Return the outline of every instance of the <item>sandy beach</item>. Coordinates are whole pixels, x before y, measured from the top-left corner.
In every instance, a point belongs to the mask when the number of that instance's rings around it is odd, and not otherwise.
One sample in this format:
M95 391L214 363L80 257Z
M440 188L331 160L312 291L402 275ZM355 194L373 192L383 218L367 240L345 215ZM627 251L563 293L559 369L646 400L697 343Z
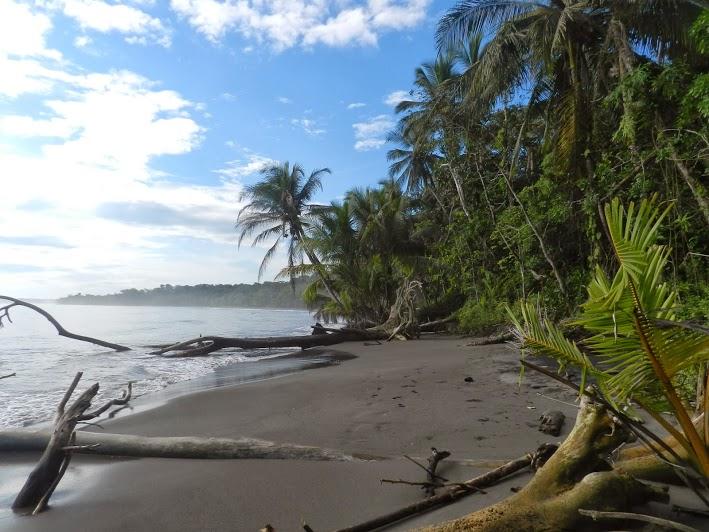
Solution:
M307 462L264 460L216 460L75 458L52 500L52 510L35 517L15 517L7 508L37 456L30 453L4 455L1 525L1 529L23 531L102 531L208 530L255 531L269 523L279 532L300 530L304 520L317 532L352 525L421 499L424 495L418 487L380 483L383 478L423 481L423 472L403 458L404 454L425 459L433 446L452 452L450 463L442 462L440 473L452 481L462 481L538 447L543 442L560 441L571 428L575 414L573 391L563 390L542 376L527 374L519 387L518 353L506 345L466 347L467 338L433 337L420 340L374 345L351 343L336 346L336 351L356 356L337 365L316 368L257 382L208 390L176 398L162 406L102 423L107 432L154 436L187 435L259 438L274 441L317 446L387 458L382 460L354 462ZM511 488L526 483L524 473L460 502L394 525L391 530L404 530L457 517L509 495ZM548 409L562 410L568 416L562 435L556 438L537 431L539 414Z

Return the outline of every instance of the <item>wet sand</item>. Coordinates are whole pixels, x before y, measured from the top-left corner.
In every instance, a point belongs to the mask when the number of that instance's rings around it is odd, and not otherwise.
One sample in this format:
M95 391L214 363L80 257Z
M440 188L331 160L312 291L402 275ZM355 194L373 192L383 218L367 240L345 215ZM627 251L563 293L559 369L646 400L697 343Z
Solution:
M425 473L403 458L404 454L425 459L432 446L452 452L451 463L442 462L440 472L452 481L465 480L538 447L543 442L560 441L572 426L576 408L550 398L573 403L574 394L542 376L527 374L519 387L518 353L504 345L465 347L466 338L432 337L416 341L371 345L352 343L337 345L337 351L357 356L341 363L261 381L203 391L170 400L159 407L105 422L105 431L150 436L189 435L225 437L250 437L390 457L378 462L324 462L150 459L75 458L53 498L51 510L33 518L13 516L7 508L37 456L28 453L0 456L4 463L0 496L0 528L22 531L154 531L158 530L255 531L269 523L279 532L302 530L303 519L317 532L348 526L422 499L423 493L418 487L380 483L382 478L422 481ZM456 517L510 495L510 488L525 484L525 473L452 505L394 525L391 530L403 530ZM556 438L537 431L538 416L546 409L562 410L568 417L561 436Z

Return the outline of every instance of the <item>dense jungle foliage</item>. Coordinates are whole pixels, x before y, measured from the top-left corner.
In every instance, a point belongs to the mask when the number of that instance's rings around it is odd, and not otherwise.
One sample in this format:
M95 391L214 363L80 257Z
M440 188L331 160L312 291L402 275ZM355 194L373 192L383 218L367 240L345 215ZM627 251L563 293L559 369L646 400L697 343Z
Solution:
M423 322L456 313L461 330L479 333L506 321L505 305L535 294L552 318L572 315L586 296L586 286L596 265L610 272L615 264L601 213L604 205L616 197L623 203L656 195L659 205L673 204L657 238L671 248L665 275L679 295L678 315L709 320L709 196L707 192L709 152L709 12L702 1L639 2L610 0L545 2L472 0L455 5L438 23L438 57L415 68L410 98L398 104L399 124L390 135L390 175L377 187L353 190L342 200L323 207L310 202L327 169L307 175L300 166L286 163L265 169L263 179L245 192L250 201L238 219L241 238L275 242L263 261L267 263L279 245L286 244L290 261L282 276L313 275L304 299L327 316L343 316L352 323L381 323L387 319L400 287L420 283L419 320Z

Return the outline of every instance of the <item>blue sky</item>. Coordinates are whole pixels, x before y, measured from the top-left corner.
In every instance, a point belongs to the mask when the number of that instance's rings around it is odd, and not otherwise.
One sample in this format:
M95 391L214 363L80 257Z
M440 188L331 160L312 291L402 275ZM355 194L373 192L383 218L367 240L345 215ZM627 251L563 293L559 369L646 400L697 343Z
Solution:
M295 160L310 169L328 166L332 170L318 201L340 198L348 188L376 183L387 174L385 134L394 124L393 106L410 90L415 66L433 57L435 23L452 1L408 0L41 0L31 2L0 0L0 291L25 297L55 297L77 292L99 293L164 284L255 282L263 248L237 247L233 228L242 187L258 178L258 170L270 161ZM277 257L264 279L272 278L283 262Z

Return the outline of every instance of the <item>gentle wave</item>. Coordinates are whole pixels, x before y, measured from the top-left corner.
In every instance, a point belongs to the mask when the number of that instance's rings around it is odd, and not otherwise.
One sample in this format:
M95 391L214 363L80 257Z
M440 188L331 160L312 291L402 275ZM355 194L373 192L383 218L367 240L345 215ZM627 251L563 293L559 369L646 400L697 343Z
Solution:
M85 372L80 389L99 381L101 388L95 403L119 396L128 381L136 381L133 387L135 397L160 390L170 385L207 374L222 366L284 355L288 349L247 351L225 350L208 357L190 358L163 358L149 353L150 349L138 348L125 352L107 351L96 346L59 337L51 326L41 316L20 308L13 318L14 323L0 330L0 374L16 372L17 376L0 381L0 427L24 426L51 418L57 405L77 371ZM202 335L257 336L273 336L310 333L313 320L308 312L288 310L182 307L106 307L45 304L45 308L69 330L132 346L171 342Z

